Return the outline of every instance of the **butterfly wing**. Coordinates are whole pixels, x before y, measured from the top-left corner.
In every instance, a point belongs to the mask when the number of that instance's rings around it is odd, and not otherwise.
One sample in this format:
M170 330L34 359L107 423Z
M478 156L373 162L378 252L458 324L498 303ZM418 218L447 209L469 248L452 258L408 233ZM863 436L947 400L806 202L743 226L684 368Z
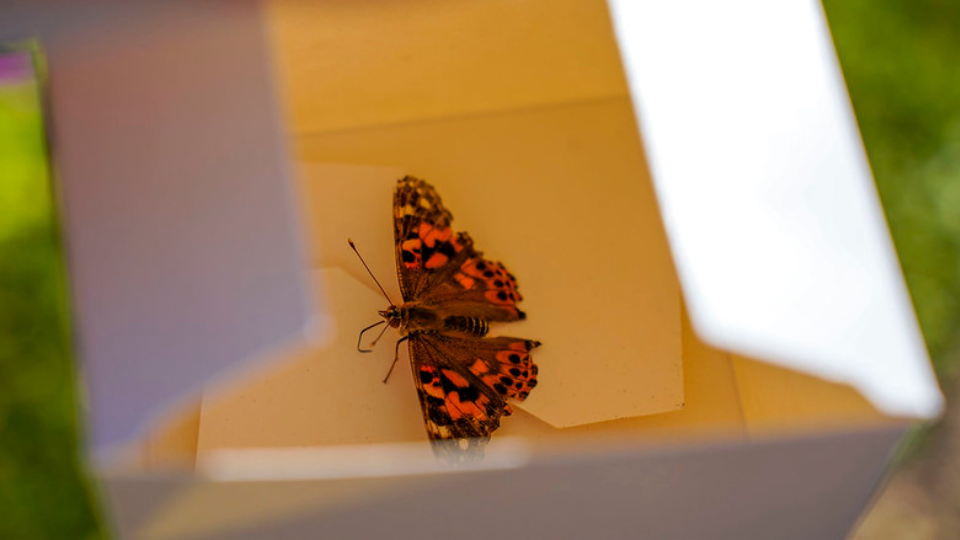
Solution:
M472 239L465 232L454 232L451 227L452 215L443 205L439 196L431 185L419 179L408 176L398 181L394 203L396 264L404 302L417 302L424 305L440 305L461 315L482 318L488 321L513 321L525 318L525 314L515 306L522 298L517 289L517 281L501 263L487 260L474 248Z
M523 401L537 382L537 368L530 355L531 350L541 344L535 341L509 337L482 338L444 333L411 333L408 339L410 356L427 431L435 452L442 459L452 462L461 462L474 460L482 456L482 449L492 434L499 426L500 418L512 413L507 400Z

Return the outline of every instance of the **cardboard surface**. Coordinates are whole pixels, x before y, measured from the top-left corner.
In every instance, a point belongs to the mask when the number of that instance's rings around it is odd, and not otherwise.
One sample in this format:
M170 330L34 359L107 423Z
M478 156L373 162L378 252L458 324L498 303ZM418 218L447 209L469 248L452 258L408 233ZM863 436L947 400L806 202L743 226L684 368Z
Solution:
M302 134L538 106L603 99L628 93L607 11L605 0L525 0L520 3L509 0L409 0L401 2L370 0L328 0L321 2L294 0L274 0L267 3L278 68L291 114L290 123L295 133Z
M539 386L519 408L559 428L678 409L682 402L682 385L679 300L662 237L641 229L651 222L651 198L610 195L604 190L585 190L578 182L558 178L548 187L534 180L524 189L513 175L493 176L480 183L457 177L434 181L447 207L454 213L454 228L470 231L477 245L488 257L505 260L519 281L528 321L494 325L491 334L536 338L546 343L534 356L540 367ZM393 358L396 333L390 330L372 355L356 351L358 330L378 320L377 311L388 305L345 242L351 236L392 298L399 302L393 247L392 196L399 170L368 167L309 165L302 167L304 205L308 207L314 247L313 256L335 327L332 342L305 348L255 380L248 378L239 391L226 388L205 394L200 424L199 451L228 447L329 445L426 439L405 347L401 347L401 361L387 386L380 383ZM616 252L626 271L618 265L598 265L588 257L567 257L559 248L572 242L600 252ZM513 193L515 198L500 210L484 213L482 209L497 202L481 194ZM589 290L574 302L563 302L549 291ZM628 237L608 235L608 222L634 229ZM503 227L488 225L506 215L517 215ZM557 256L549 256L551 242L557 244ZM503 234L493 248L486 248L497 235ZM565 219L573 209L579 219Z
M534 338L545 343L537 352L540 383L523 408L555 426L567 426L673 410L682 406L679 291L628 100L614 100L356 130L299 138L301 160L396 166L434 182L455 218L455 228L469 231L479 248L492 258L502 260L517 277L529 320L497 327L499 333ZM380 273L393 274L393 261Z
M904 422L902 418L892 418L877 410L869 400L851 386L832 382L764 362L731 354L731 361L735 374L746 427L749 434L780 435L801 431L848 429L853 426L887 426Z
M362 354L356 351L357 334L382 307L383 297L338 269L317 272L317 278L324 280L329 292L327 308L337 316L332 342L324 348L306 348L282 359L282 363L266 365L259 377L247 381L239 392L226 388L222 398L209 391L205 393L201 413L198 448L201 454L217 448L310 446L426 440L418 399L405 351L387 386L381 383L394 355L393 339L385 338L373 354Z

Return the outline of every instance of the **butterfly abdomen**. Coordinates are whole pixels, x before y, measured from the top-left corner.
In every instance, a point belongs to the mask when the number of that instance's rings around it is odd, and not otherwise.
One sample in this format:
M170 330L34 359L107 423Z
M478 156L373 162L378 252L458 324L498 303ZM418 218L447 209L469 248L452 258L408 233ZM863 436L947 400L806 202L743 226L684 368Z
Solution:
M444 319L444 330L467 333L479 337L483 337L488 333L489 329L488 323L484 320L476 317L458 316L449 316Z

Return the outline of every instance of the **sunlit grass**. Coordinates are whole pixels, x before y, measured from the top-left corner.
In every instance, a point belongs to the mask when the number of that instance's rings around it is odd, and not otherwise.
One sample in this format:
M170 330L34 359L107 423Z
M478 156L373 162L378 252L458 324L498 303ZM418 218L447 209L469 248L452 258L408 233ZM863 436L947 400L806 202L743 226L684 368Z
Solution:
M38 225L51 216L51 199L49 195L48 181L50 174L47 159L38 89L36 81L18 82L0 81L0 183L0 241L10 238L25 228Z

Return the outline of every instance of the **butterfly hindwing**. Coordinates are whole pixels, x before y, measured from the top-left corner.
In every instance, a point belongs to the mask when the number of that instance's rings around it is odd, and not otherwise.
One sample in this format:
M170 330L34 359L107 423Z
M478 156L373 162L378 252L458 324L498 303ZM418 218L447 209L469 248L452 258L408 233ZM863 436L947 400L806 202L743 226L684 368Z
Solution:
M499 425L501 417L512 413L507 400L523 401L537 382L537 367L532 361L530 351L540 344L534 341L508 337L483 338L436 332L410 334L409 350L428 435L439 455L449 460L460 461L479 455L479 451Z

